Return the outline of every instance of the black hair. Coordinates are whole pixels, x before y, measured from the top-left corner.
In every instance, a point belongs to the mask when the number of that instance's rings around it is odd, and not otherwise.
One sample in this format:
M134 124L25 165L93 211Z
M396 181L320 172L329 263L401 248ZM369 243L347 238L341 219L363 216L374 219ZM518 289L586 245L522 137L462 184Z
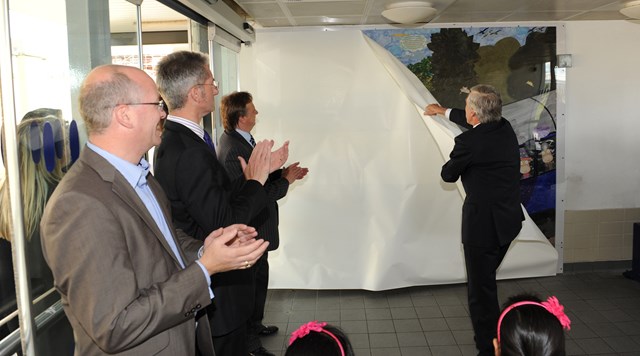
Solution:
M565 356L565 337L563 328L558 318L542 306L529 304L514 307L503 316L498 332L501 352L501 356ZM504 305L505 309L515 303L525 301L541 302L540 298L531 294L521 294L509 298Z

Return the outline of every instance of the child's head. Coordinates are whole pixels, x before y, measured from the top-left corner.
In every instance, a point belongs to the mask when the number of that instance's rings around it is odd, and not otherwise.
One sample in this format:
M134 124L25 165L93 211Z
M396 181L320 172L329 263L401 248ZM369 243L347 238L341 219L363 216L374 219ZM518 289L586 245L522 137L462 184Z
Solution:
M510 298L499 318L497 329L497 339L493 339L497 355L508 356L516 355L521 356L565 356L565 339L563 328L570 330L570 321L564 312L564 307L560 305L556 297L550 297L547 301L543 302L535 296L529 295L518 295Z
M354 354L352 347L346 335L338 328L323 322L312 321L301 326L295 331L292 334L289 341L289 345L284 356L353 356Z

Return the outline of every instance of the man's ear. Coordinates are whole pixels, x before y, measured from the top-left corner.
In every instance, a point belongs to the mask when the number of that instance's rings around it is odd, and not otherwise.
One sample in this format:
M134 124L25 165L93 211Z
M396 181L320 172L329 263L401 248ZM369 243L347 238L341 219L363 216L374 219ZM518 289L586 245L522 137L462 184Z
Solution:
M130 116L131 113L129 109L130 109L128 105L119 105L114 108L113 113L113 119L120 125L124 127L129 128L133 127L133 123Z
M500 356L501 354L500 346L498 342L497 338L493 338L493 340L494 352L495 356Z
M191 99L192 100L196 102L198 102L202 101L203 97L203 92L199 86L193 86L189 91L187 96L187 100Z

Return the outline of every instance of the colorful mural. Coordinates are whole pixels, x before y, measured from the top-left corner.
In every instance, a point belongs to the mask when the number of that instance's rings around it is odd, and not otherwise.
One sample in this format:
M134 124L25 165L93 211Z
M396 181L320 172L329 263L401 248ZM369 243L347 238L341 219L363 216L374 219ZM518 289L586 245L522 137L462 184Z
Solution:
M477 84L491 84L500 91L503 99L503 116L511 122L519 140L521 156L521 185L523 206L548 239L555 238L556 136L556 79L554 69L556 65L556 27L510 27L426 28L420 29L366 30L362 32L398 58L423 84L442 106L464 108L468 89Z

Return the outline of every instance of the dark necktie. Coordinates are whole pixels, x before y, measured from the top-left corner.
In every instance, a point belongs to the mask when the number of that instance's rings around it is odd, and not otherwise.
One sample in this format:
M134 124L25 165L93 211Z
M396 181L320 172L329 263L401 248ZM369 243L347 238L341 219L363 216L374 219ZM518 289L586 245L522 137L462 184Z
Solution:
M209 147L213 152L214 150L214 145L212 140L209 134L205 131L204 132L204 137L203 137L205 142Z
M250 141L249 141L253 148L254 146L255 148L256 142L251 134L250 139Z

